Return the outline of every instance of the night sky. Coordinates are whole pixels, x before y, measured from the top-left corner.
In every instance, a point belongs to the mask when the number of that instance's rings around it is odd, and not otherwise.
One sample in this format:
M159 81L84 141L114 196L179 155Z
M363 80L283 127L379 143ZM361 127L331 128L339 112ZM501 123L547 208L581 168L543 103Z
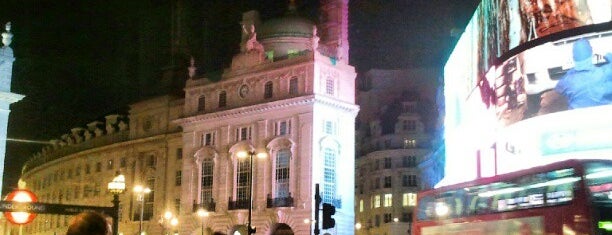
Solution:
M7 138L31 141L47 141L67 133L74 127L81 127L94 120L101 120L107 114L125 111L127 104L156 95L180 91L180 84L186 77L178 79L178 86L161 86L158 81L163 77L164 71L184 71L190 54L196 58L199 74L213 73L229 66L231 56L239 51L241 13L256 8L264 20L281 15L287 10L287 0L185 0L179 1L153 0L4 0L0 7L0 25L12 21L13 44L16 60L13 68L12 91L27 97L11 106ZM349 34L351 63L360 72L373 68L390 69L417 67L441 67L456 40L450 36L451 28L464 28L479 0L355 0L350 3ZM16 186L23 162L44 146L34 142L8 141L5 166L3 195ZM182 42L177 53L170 53L171 30L172 8L181 9L180 28L176 31ZM297 0L298 10L303 16L317 22L318 0Z

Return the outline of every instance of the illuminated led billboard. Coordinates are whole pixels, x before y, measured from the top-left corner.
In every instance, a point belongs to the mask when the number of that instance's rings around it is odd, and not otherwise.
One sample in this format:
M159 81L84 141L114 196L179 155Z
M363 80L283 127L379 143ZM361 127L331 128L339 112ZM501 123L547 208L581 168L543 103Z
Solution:
M612 130L612 122L595 120L594 115L612 110L612 50L612 0L484 0L480 4L457 43L444 68L445 101L446 176L441 185L497 174L529 166L523 160L559 156L585 157L585 152L594 153L591 158L612 158L612 140L600 141L586 140L592 130ZM591 79L566 79L586 67L599 77ZM591 123L587 129L578 121ZM562 147L556 143L572 142ZM586 107L588 111L578 111ZM583 155L576 156L577 151ZM562 136L573 136L568 139ZM604 155L608 149L610 154ZM536 160L528 162L536 164Z

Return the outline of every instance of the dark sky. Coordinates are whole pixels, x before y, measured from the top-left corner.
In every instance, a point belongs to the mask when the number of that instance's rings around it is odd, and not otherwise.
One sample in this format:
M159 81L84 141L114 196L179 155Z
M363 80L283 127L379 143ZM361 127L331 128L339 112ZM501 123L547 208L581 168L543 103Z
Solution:
M185 0L179 1L155 0L4 0L0 8L0 23L12 22L14 36L12 46L16 59L13 70L12 89L15 93L26 95L24 99L12 105L7 136L13 139L49 141L71 131L70 129L102 118L106 114L126 110L126 104L154 95L167 92L157 84L169 67L184 71L188 53L197 59L200 74L217 71L228 66L232 55L239 50L241 13L256 8L264 20L281 15L287 10L287 0ZM442 65L454 42L449 33L452 27L463 28L478 2L474 0L360 0L350 2L349 33L351 63L361 72L373 68L387 69ZM8 141L5 166L3 195L16 185L23 162L35 152L39 151L44 145L24 142ZM183 39L181 51L174 56L170 52L171 8L183 9L178 35ZM316 21L317 0L297 0L298 9L304 16Z

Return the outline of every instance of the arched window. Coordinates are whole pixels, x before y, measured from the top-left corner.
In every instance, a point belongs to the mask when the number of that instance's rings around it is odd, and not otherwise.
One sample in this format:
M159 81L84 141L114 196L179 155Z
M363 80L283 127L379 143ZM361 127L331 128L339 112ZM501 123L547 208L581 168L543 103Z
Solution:
M273 96L273 82L271 81L269 81L265 83L264 92L264 98L267 99L272 98Z
M324 173L322 196L322 201L328 203L336 205L334 201L336 198L336 190L337 180L336 173L337 149L330 146L327 146L323 148L324 166L323 167Z
M227 103L227 96L225 91L221 91L219 94L219 101L218 106L219 108L226 107Z
M198 98L197 111L200 112L205 111L205 102L206 100L204 95L203 95Z
M236 177L236 197L238 202L246 202L249 200L249 196L250 190L249 186L251 178L250 167L250 160L247 156L247 158L237 158L238 162L237 164Z
M290 149L282 149L277 152L275 162L275 179L274 198L285 198L289 197L290 192L289 187L290 165L290 161L291 153Z
M201 194L200 203L204 205L208 205L213 202L212 192L213 188L213 175L214 163L212 158L206 158L202 160L201 167Z

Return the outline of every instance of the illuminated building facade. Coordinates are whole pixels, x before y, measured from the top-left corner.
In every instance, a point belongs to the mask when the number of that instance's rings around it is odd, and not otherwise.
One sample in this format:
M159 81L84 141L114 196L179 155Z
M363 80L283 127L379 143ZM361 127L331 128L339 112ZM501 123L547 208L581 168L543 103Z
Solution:
M336 227L322 230L322 234L354 234L354 174L355 118L359 109L355 102L355 69L348 64L348 0L321 1L320 9L325 19L317 25L299 15L291 3L285 16L262 22L256 10L243 13L241 49L216 83L197 74L194 62L189 68L184 97L162 96L132 104L127 115L108 115L104 122L92 122L85 127L74 128L30 159L23 168L22 179L39 197L41 202L90 205L109 205L111 197L104 188L117 172L125 173L128 191L121 196L119 234L138 234L142 215L143 231L150 235L171 231L181 234L219 233L228 234L247 234L248 200L253 198L252 223L258 234L310 234L313 228L315 184L319 184L323 202L336 205ZM70 217L59 215L41 215L32 223L24 227L28 234L45 234L64 233ZM267 153L267 157L253 160L252 169L248 161L236 155L243 150ZM144 203L130 190L135 185L143 185L153 190L144 196ZM171 226L163 216L169 210L179 221L179 226ZM210 213L205 217L199 217L196 209L205 209Z
M609 82L612 78L609 74L612 57L611 16L612 1L526 1L506 0L502 1L482 1L467 26L446 64L444 77L446 106L445 122L446 162L445 177L439 185L445 185L508 172L572 158L612 158L612 142L605 136L612 128L605 115L612 110L612 89ZM586 74L589 70L598 75L576 79L577 74ZM578 49L579 41L587 41L588 49L582 51ZM571 104L577 101L587 105L578 107Z
M423 176L418 166L422 161L427 161L432 151L432 136L436 118L435 109L431 103L436 86L436 69L408 69L406 70L371 70L364 73L358 97L360 112L358 116L358 135L357 143L355 209L356 234L409 234L413 208L416 202L416 193L423 188Z

